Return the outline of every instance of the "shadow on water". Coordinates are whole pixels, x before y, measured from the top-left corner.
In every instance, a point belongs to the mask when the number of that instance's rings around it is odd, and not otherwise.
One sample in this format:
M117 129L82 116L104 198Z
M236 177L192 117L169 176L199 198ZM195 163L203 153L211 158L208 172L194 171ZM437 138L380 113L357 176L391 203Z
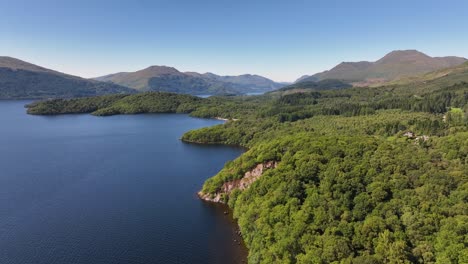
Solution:
M235 262L240 263L247 263L248 250L244 242L239 229L237 221L233 217L233 213L231 209L227 205L207 202L200 200L200 203L209 210L213 212L212 217L216 219L220 225L226 225L226 224L231 226L230 234L231 242L232 253L231 255L235 257ZM220 263L225 263L225 260L220 260L219 264Z

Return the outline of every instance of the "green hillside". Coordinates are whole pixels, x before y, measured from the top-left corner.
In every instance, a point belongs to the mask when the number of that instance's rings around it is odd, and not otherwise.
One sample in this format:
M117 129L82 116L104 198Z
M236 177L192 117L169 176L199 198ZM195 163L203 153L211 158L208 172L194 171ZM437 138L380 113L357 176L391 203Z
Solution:
M412 89L423 90L427 91L440 89L440 87L444 87L464 82L468 82L468 61L458 66L446 68L425 74L421 75L417 75L399 79L385 84L389 86L401 87L404 89L407 87L411 87Z

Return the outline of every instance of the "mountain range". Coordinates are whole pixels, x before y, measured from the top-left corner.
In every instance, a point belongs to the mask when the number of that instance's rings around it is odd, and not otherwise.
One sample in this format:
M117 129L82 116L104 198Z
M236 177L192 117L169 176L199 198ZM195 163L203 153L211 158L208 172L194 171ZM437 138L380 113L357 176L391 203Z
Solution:
M136 72L122 72L92 79L86 79L42 67L31 63L7 56L0 56L0 99L34 99L83 97L107 94L126 94L144 91L161 91L191 94L241 94L255 92L268 92L285 86L286 84L278 83L261 76L248 74L237 76L221 76L211 73L181 72L172 67L162 66L152 66Z
M375 84L379 84L398 79L430 72L441 69L460 65L468 60L465 58L452 56L444 57L431 57L423 53L416 50L397 50L389 53L380 59L374 62L365 61L355 62L343 62L329 70L311 75L304 75L295 82L314 81L318 81L328 79L335 79L347 82L352 83L356 86L366 86Z
M362 61L358 62L343 62L332 69L309 76L304 76L298 79L295 84L288 86L284 83L278 83L261 76L249 74L234 76L222 76L211 73L181 72L173 67L163 66L152 66L145 69L133 72L121 72L91 79L87 79L59 72L10 57L0 57L0 99L30 99L82 97L109 94L135 93L145 91L160 91L200 95L205 94L240 94L260 92L269 92L285 87L286 90L302 88L315 89L339 89L346 88L350 84L357 86L374 86L411 81L414 76L420 76L426 74L425 79L429 78L438 72L443 73L444 69L456 67L466 62L465 58L452 56L446 57L432 57L415 50L401 50L391 52L375 62Z
M262 76L247 74L236 76L221 76L211 73L181 72L172 67L162 66L152 66L145 69L134 72L122 72L94 78L94 80L105 82L110 82L135 89L139 91L161 91L194 94L240 94L254 92L268 92L285 86L285 84L275 82Z

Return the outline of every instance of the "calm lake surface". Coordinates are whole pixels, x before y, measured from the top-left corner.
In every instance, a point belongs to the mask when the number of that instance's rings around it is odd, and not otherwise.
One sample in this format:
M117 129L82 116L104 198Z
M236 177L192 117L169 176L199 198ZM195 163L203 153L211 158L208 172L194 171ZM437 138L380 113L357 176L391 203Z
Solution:
M179 139L187 130L218 124L217 120L197 119L175 114L135 115L104 117L96 117L89 115L35 116L26 115L24 107L25 101L0 101L0 264L63 264L76 263L91 264L176 263L240 263L245 259L246 249L234 242L236 227L231 217L222 213L226 208L201 202L196 196L204 181L218 172L228 160L232 160L242 153L241 149L219 146L201 146L182 143Z

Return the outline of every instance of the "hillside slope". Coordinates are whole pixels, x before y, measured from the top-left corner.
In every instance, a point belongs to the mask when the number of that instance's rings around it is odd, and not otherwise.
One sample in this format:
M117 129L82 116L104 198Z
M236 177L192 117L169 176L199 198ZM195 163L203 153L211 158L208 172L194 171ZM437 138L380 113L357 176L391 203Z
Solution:
M399 89L407 87L416 90L422 90L427 91L436 90L441 87L445 87L464 82L468 84L468 62L463 63L463 64L453 67L446 68L428 73L414 76L407 77L399 79L386 83L385 86L390 86L395 87Z
M94 96L107 94L130 93L136 92L129 88L114 84L101 82L93 80L89 80L75 76L69 75L48 69L23 61L9 57L0 57L0 99L28 99L51 98L62 97L62 98Z
M357 62L343 62L331 69L330 70L315 74L307 78L300 79L301 82L311 80L337 79L352 83L358 86L365 86L371 84L378 84L405 77L422 74L449 67L457 66L467 61L465 58L451 56L447 57L431 57L425 54L415 50L397 50L389 53L382 58L374 62L363 61Z

